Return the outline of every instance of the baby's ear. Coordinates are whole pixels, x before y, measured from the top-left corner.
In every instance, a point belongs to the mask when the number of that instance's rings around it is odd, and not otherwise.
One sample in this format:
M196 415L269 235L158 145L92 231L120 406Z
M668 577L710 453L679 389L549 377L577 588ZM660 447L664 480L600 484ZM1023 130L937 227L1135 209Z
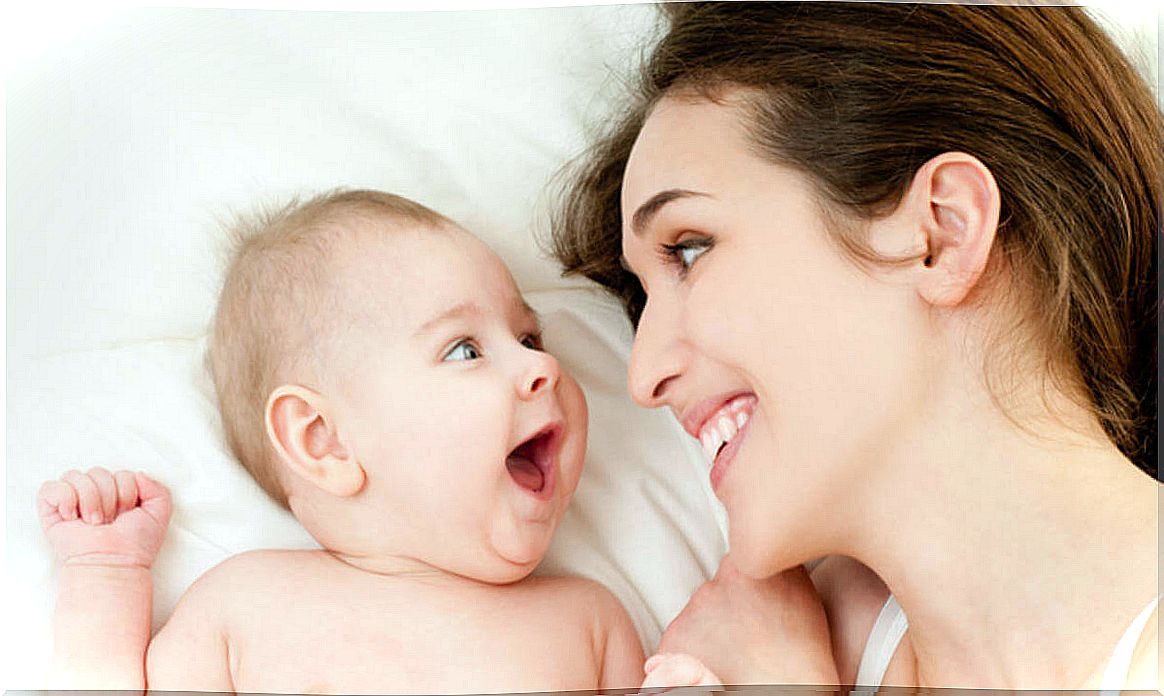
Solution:
M297 385L284 385L273 390L266 404L265 423L268 437L275 451L292 472L319 488L338 497L352 496L362 490L366 479L365 473L351 449L342 442L336 431L335 420L326 399L316 391Z

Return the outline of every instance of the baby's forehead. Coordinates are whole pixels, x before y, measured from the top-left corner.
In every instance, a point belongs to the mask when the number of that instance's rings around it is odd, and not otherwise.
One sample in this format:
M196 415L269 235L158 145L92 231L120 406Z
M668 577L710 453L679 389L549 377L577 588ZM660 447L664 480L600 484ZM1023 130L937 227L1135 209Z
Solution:
M503 261L486 245L464 229L450 225L434 227L409 223L395 223L391 229L369 230L373 234L360 234L352 245L338 256L334 274L343 282L345 301L354 307L361 307L396 325L416 324L429 321L434 313L444 312L452 307L473 308L480 314L500 311L506 314L534 316Z

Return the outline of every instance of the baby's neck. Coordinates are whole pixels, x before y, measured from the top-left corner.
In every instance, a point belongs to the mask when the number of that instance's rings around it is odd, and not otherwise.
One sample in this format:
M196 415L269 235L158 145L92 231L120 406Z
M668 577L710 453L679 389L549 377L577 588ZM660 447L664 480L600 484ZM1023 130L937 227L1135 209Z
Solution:
M389 543L372 544L355 530L367 530L373 528L366 519L362 519L358 507L350 504L336 504L332 501L321 502L309 495L293 494L289 498L292 513L319 545L327 556L348 569L368 574L400 579L469 581L413 554L395 552Z
M450 575L441 569L417 559L391 555L374 555L358 554L329 549L325 549L329 555L338 561L354 569L378 575L398 577L424 577L442 575Z
M323 549L327 554L341 564L355 571L390 578L421 581L427 584L436 583L443 583L461 586L487 585L487 583L449 571L422 560L400 555L381 554L373 555L348 553L330 549Z

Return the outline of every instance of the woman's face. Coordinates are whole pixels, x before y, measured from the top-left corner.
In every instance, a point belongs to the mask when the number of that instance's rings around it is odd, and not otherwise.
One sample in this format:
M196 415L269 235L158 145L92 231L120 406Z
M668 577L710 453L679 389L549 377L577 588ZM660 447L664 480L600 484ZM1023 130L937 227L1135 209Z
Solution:
M808 180L791 170L768 163L752 152L737 105L668 98L659 103L647 120L629 158L622 189L624 263L639 278L648 298L635 335L628 382L634 399L646 407L668 406L708 455L711 484L729 513L733 557L745 572L759 577L845 546L848 520L859 518L859 492L904 437L913 413L923 406L919 299L889 272L861 269L831 242ZM891 221L870 226L871 243L904 237Z

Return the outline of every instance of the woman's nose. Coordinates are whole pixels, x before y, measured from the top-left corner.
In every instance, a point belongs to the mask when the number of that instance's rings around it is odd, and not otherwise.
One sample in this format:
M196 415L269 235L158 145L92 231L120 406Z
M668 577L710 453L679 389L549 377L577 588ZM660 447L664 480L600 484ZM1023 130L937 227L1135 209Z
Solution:
M546 391L553 391L559 380L561 371L558 361L550 354L540 350L525 349L525 356L527 361L526 368L520 377L519 386L520 395L525 399L531 399Z
M668 391L675 379L682 373L686 359L680 339L677 322L673 310L648 298L635 333L628 371L628 389L634 401L643 407L652 408L666 405L668 396Z

